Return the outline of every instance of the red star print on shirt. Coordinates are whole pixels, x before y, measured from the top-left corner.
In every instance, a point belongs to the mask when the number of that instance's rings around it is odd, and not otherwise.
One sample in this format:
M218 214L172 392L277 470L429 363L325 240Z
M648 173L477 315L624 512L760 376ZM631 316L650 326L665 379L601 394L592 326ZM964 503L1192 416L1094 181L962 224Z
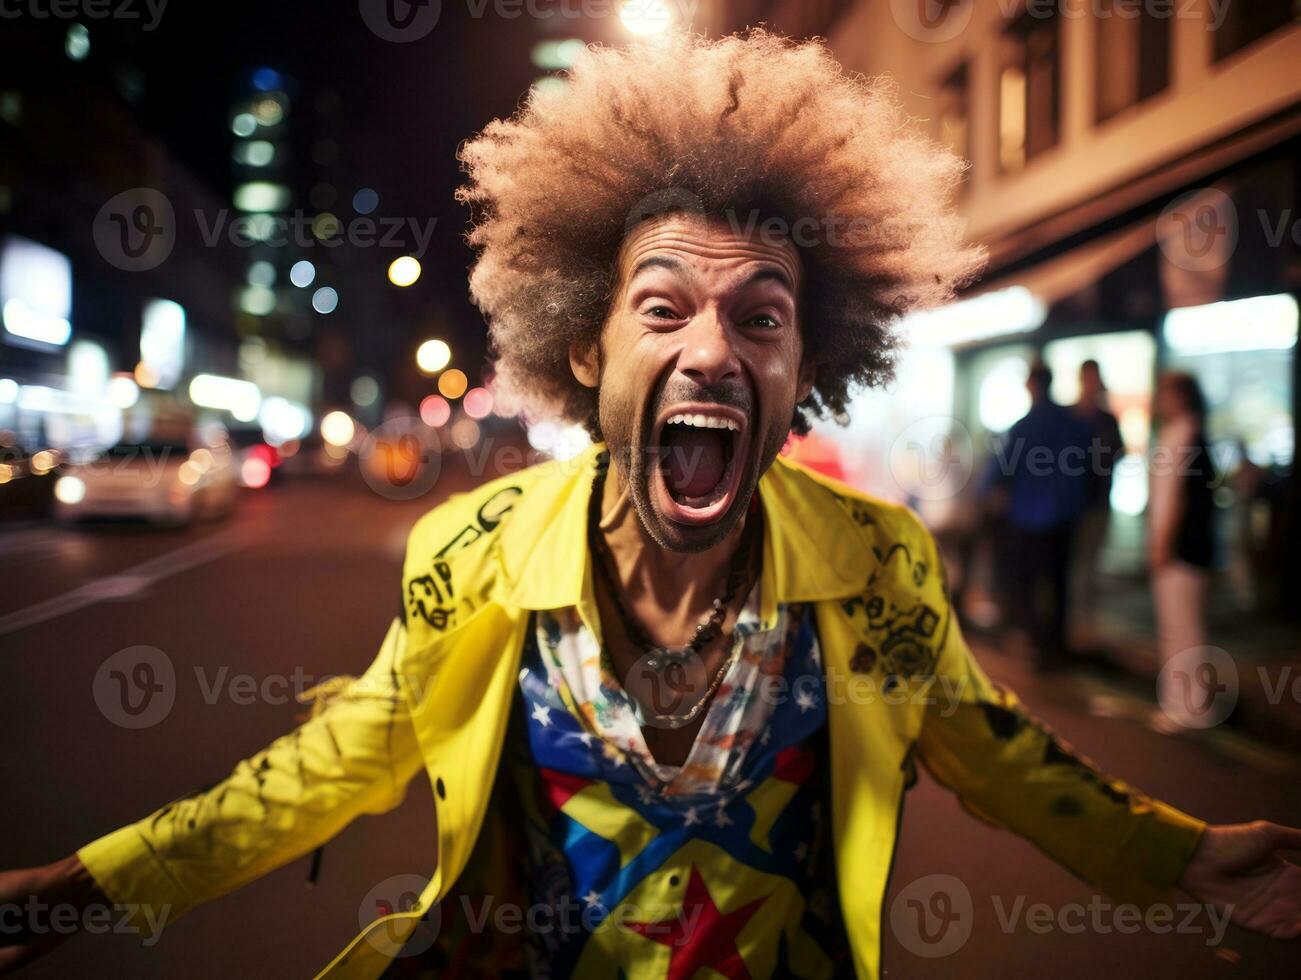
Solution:
M680 915L656 922L624 922L625 927L659 943L670 947L671 957L666 980L688 980L701 968L708 968L734 980L750 980L750 974L736 946L736 937L767 897L762 897L728 913L722 913L714 902L697 868L692 864Z

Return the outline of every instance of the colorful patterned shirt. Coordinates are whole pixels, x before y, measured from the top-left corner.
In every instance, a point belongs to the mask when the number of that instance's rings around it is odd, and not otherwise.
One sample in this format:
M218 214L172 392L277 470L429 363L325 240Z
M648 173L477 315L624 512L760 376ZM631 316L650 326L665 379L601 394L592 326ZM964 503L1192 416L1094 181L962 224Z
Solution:
M638 707L614 677L594 638L572 609L538 614L533 638L525 650L510 772L524 815L524 871L529 907L554 910L550 928L530 929L529 962L534 977L688 978L705 966L725 976L831 976L851 970L834 886L826 800L824 679L812 618L805 606L780 607L771 626L760 622L757 586L737 620L732 660L683 766L656 764L641 733Z

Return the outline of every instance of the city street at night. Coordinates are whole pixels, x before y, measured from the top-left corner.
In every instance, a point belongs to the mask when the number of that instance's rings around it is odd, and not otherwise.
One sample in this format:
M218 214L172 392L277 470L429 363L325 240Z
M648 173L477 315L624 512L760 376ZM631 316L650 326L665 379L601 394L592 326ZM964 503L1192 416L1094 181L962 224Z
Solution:
M1301 2L1291 0L940 0L0 0L0 823L0 977L381 980L948 980L1250 980L1301 976L1301 486L1295 461L1301 380Z
M464 465L450 465L432 493L408 502L387 501L350 476L289 483L249 496L232 520L183 532L146 532L129 525L71 529L32 527L5 531L0 539L0 654L7 683L0 688L0 713L11 736L3 767L7 814L26 814L0 842L0 867L49 858L223 776L232 765L290 729L302 710L292 696L332 675L365 669L397 605L401 556L410 524L444 495L472 480ZM925 773L905 801L903 830L886 909L883 958L885 976L1003 978L1051 974L1064 979L1101 976L1283 977L1295 967L1295 950L1223 925L1186 897L1166 928L1138 925L1026 843L977 822ZM418 776L401 808L383 816L362 818L324 849L317 884L309 885L306 858L164 929L150 949L134 936L85 936L66 945L29 970L32 977L90 976L106 969L134 977L305 976L324 965L358 930L368 892L391 875L431 873L434 864L433 805L428 781ZM1045 683L1017 659L978 644L977 653L990 675L1015 689L1033 711L1100 767L1175 805L1219 823L1261 818L1285 821L1301 807L1300 760L1233 736L1171 738L1151 732L1141 719L1155 704L1087 676ZM119 689L106 683L101 665L116 653L143 645L161 650L174 667L174 704L146 728L126 729L113 721ZM890 922L920 890L923 907L970 900L959 945L924 942L908 914ZM1115 699L1111 718L1091 717L1079 692Z

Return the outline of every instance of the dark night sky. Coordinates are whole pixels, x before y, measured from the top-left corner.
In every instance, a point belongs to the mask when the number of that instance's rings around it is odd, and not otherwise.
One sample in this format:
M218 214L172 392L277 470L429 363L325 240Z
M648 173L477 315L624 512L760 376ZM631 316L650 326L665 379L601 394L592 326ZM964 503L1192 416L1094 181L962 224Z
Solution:
M400 292L384 282L384 268L401 250L341 248L335 257L366 283L393 329L413 343L434 332L447 337L464 356L456 361L472 373L482 357L485 329L467 296L466 275L472 256L463 241L467 214L452 196L461 179L455 148L494 117L512 113L538 71L529 63L532 45L551 36L622 42L626 39L615 18L581 19L560 14L579 5L557 2L552 17L503 17L495 5L477 0L442 0L438 25L423 39L402 45L380 39L366 26L357 5L379 0L280 0L216 2L169 0L154 30L145 31L142 19L80 20L90 28L91 58L75 65L61 51L68 21L32 19L0 21L0 54L7 40L27 49L21 60L41 77L39 84L58 86L76 96L91 84L110 91L125 64L139 71L141 95L126 107L142 128L163 142L221 200L229 201L233 183L230 121L234 100L248 91L252 70L267 65L288 76L298 196L293 207L309 210L305 190L321 174L306 162L312 139L324 134L340 144L340 160L328 178L340 191L335 211L345 216L354 190L365 185L377 189L381 203L375 215L437 222L420 283ZM398 391L416 382L407 354L390 343L387 364L369 365L390 373ZM358 350L376 337L372 324L351 322L347 327ZM316 114L318 99L335 92L339 107L327 119ZM130 0L144 18L143 0Z

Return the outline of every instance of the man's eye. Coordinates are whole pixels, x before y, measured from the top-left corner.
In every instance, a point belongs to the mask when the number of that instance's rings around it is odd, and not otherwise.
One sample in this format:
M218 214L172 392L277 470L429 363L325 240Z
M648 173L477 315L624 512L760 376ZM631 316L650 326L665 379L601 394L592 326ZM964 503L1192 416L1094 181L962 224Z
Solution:
M663 319L678 319L677 314L669 307L662 305L658 305L648 309L647 314L652 317Z
M781 325L775 316L766 314L762 314L751 318L747 321L750 325L765 329L772 329Z

